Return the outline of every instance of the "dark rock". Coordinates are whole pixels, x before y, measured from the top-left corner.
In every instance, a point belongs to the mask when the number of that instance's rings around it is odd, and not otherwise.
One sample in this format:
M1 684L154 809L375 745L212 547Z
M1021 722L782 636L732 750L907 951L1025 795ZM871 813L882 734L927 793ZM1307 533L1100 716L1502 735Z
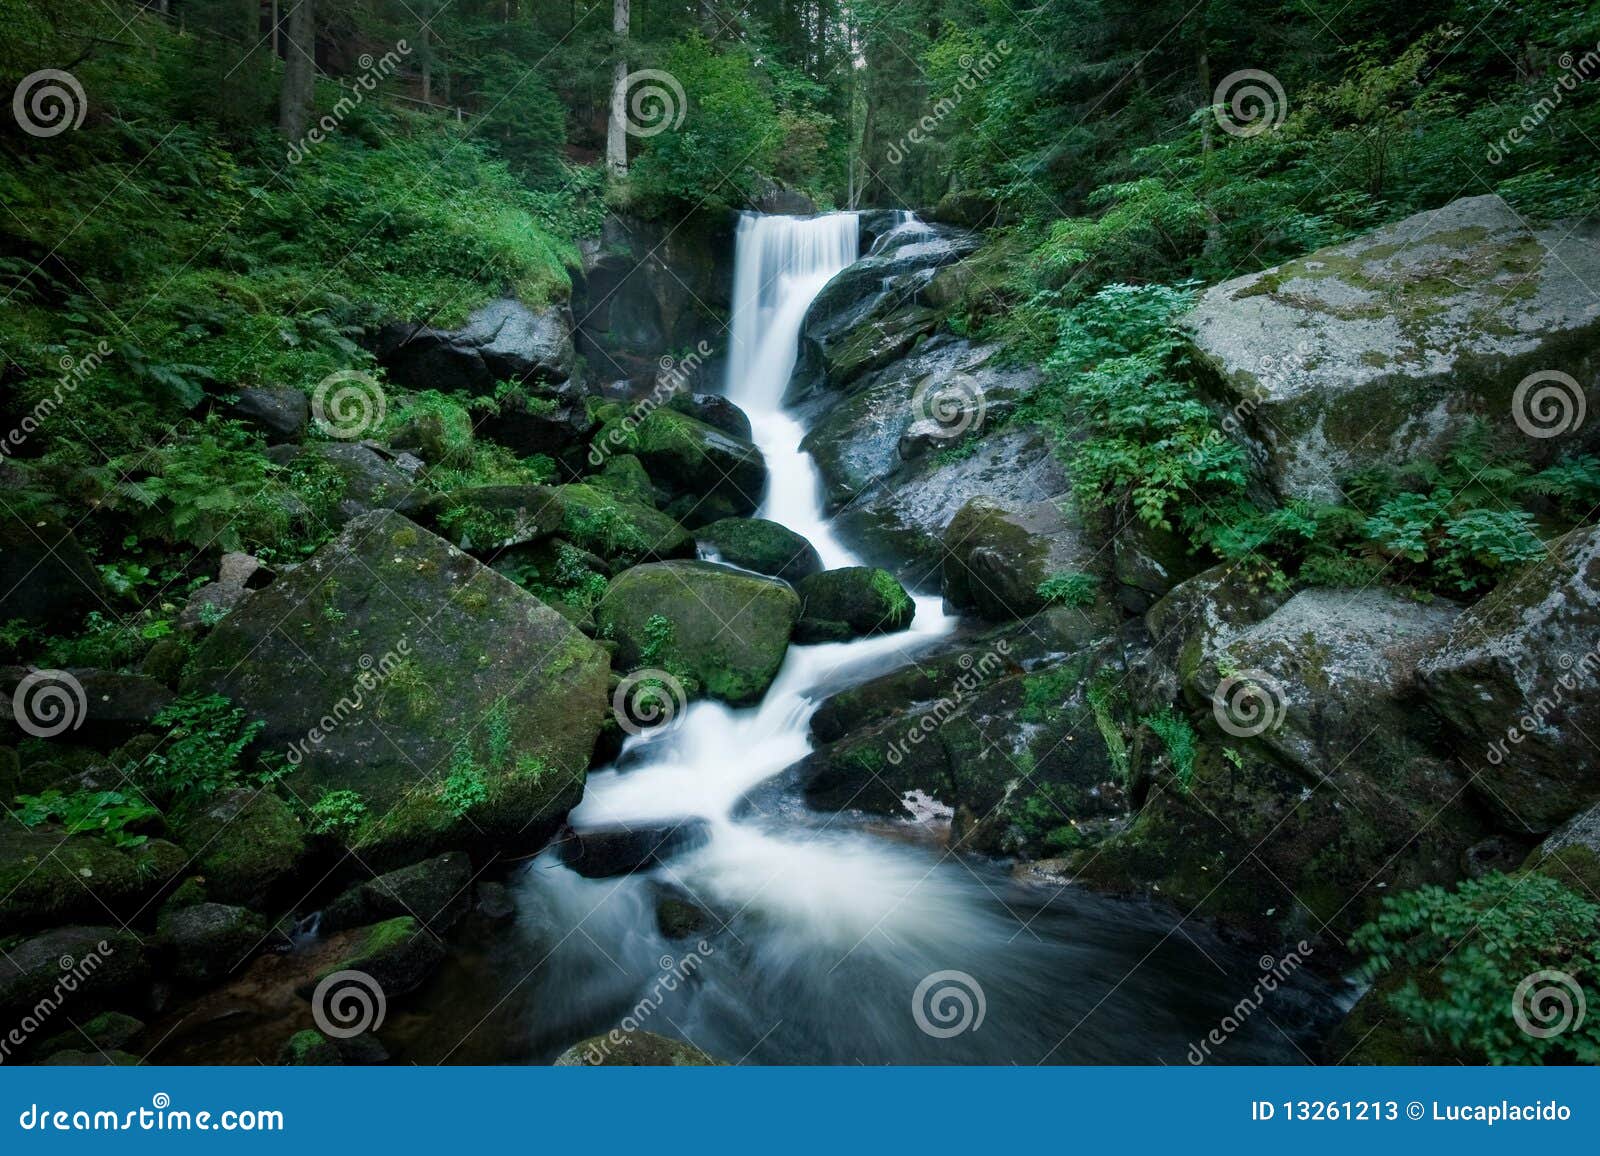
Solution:
M354 971L363 973L378 985L386 999L390 1000L416 990L428 980L443 962L447 951L438 938L410 916L401 916L370 926L356 936L348 956L315 977L318 983L339 972ZM313 984L304 994L311 997L316 989Z
M0 667L0 724L13 723L30 734L42 728L47 735L107 749L148 728L157 714L174 700L170 689L146 675L80 668L57 672L41 672L22 667Z
M975 498L957 512L946 529L942 592L956 609L974 609L982 616L993 621L1027 617L1045 608L1053 600L1046 582L1052 579L1068 579L1082 582L1085 613L1099 609L1103 617L1109 601L1108 575L1104 552L1090 537L1065 496L1010 508L992 499Z
M563 862L587 878L608 878L660 867L674 857L703 845L709 840L709 825L704 819L687 818L681 820L644 827L593 828L572 832L561 844Z
M116 1050L66 1050L55 1053L40 1062L48 1066L115 1066L136 1067L143 1063L142 1057Z
M310 400L302 390L288 388L249 388L239 389L235 400L226 406L227 416L243 422L261 433L270 443L303 442L310 420Z
M668 407L743 441L751 441L753 432L750 421L741 408L725 397L715 394L677 393L668 401Z
M601 631L618 642L618 670L630 671L643 666L659 668L687 681L686 692L703 694L739 706L759 701L781 665L801 604L793 589L783 582L704 562L666 562L635 567L615 577L595 611Z
M731 212L697 212L666 223L608 214L599 244L587 257L584 281L574 290L573 310L577 318L579 351L603 378L654 378L661 358L686 349L712 349L722 342L731 303L734 239L737 215Z
M564 464L574 474L582 461L586 438L596 426L588 411L585 394L576 380L569 380L558 386L541 387L525 386L501 396L494 405L476 420L476 431L479 436L506 446L522 457L544 454Z
M5 1023L31 1035L54 1014L82 1021L121 999L136 998L149 976L148 962L140 942L133 934L104 927L62 927L9 946L0 958L0 1015Z
M305 831L289 806L269 791L238 788L220 793L204 804L179 816L177 839L194 858L194 867L204 878L208 894L214 899L236 903L258 903L275 894L294 877L306 853Z
M346 891L324 909L320 927L326 933L402 915L411 915L439 936L453 927L467 911L470 903L471 865L465 853L453 852L376 877Z
M875 633L890 633L908 628L915 614L915 604L891 574L881 569L859 566L835 569L814 574L801 580L796 587L802 601L802 613L796 635L798 641L837 641L841 625L846 638Z
M159 936L171 959L171 974L180 981L197 984L216 983L238 971L265 942L268 931L263 920L248 909L207 902L163 912L158 928Z
M477 899L476 912L493 926L503 926L515 921L517 908L509 889L500 883L490 882L482 882L477 885Z
M659 899L656 906L656 921L661 934L669 939L687 939L705 935L716 925L710 913L696 904L667 894Z
M344 1062L339 1049L334 1042L314 1029L305 1029L297 1032L286 1041L279 1055L278 1061L280 1065L297 1066L339 1066Z
M119 1012L105 1012L91 1018L72 1029L44 1040L34 1050L37 1055L47 1057L65 1051L87 1050L92 1047L96 1051L112 1052L124 1049L145 1030L145 1024L135 1017Z
M90 834L67 836L57 827L24 828L14 821L0 828L0 936L57 925L67 921L105 918L108 913L126 922L144 913L182 868L186 856L173 844L153 839L140 847L123 851Z
M823 570L821 559L814 547L802 536L775 522L752 518L732 518L717 521L697 531L697 539L716 551L719 560L735 566L780 578L792 584Z
M654 482L671 492L691 499L691 508L721 499L722 508L734 514L748 514L758 507L766 484L767 470L760 451L751 443L670 408L657 408L644 417L632 431L629 444ZM695 519L695 524L713 519Z
M259 743L291 754L290 786L298 798L316 800L325 791L354 790L368 807L369 821L354 836L363 862L380 869L456 848L531 851L542 844L578 798L601 719L607 711L608 656L555 612L509 581L398 514L377 512L356 520L335 540L228 616L201 645L185 679L185 687L223 694L266 725ZM464 807L452 796L451 776L473 789Z
M92 561L69 529L50 516L39 512L24 518L9 512L0 512L0 623L16 620L57 633L66 624L77 624L88 611L105 609L108 605L106 592Z
M953 191L945 194L933 208L926 211L926 216L933 221L975 229L990 228L998 222L998 206L995 200L986 194L976 191Z

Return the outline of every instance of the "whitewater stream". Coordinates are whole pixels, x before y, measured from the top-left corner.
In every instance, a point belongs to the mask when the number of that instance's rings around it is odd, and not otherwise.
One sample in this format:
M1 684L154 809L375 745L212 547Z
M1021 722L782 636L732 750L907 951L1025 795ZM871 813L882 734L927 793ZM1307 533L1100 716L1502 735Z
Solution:
M572 827L652 830L692 817L709 823L709 839L657 868L617 878L582 878L550 851L529 863L517 889L519 923L491 970L507 993L456 1058L549 1059L574 1041L621 1025L684 1038L728 1063L884 1063L1184 1062L1191 1044L1216 1027L1259 976L1261 961L1158 909L1064 888L1016 885L1002 865L950 855L926 825L812 813L785 784L784 773L810 751L809 717L827 694L903 664L959 628L937 597L921 596L910 631L840 644L793 646L765 700L749 710L695 702L666 726L631 740L613 768L592 773ZM829 568L858 564L824 517L816 468L799 446L806 430L782 406L806 309L830 278L857 259L859 227L854 213L806 218L746 215L738 229L731 345L726 392L748 415L771 476L760 514L809 538ZM1327 998L1308 981L1247 1021L1218 1054L1226 1062L1301 1062L1312 1008ZM657 929L657 902L673 894L712 913L711 926L685 939L668 939ZM510 1015L516 1027L491 1024Z

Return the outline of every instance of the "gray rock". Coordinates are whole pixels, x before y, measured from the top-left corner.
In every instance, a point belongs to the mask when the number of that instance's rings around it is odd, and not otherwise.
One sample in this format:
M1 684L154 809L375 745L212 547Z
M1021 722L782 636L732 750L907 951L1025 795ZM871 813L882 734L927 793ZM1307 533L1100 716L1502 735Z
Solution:
M257 430L271 443L298 442L304 440L310 420L310 400L302 390L288 388L262 388L250 387L238 389L236 399L226 406L227 415Z
M564 305L552 305L537 313L515 298L500 298L482 307L457 331L397 324L385 327L378 336L377 353L392 382L412 388L490 394L499 382L560 383L571 377L575 359L572 315Z
M1474 787L1510 832L1546 833L1600 796L1600 757L1593 744L1600 731L1600 651L1600 528L1576 531L1554 545L1547 558L1508 577L1461 616L1447 641L1420 664L1429 704L1451 724L1455 752L1474 772Z
M195 633L208 627L238 605L249 591L269 584L274 574L269 570L264 570L259 560L246 553L233 552L222 555L218 579L195 591L179 615L179 630L185 633Z
M701 818L688 818L646 826L589 828L572 832L561 844L563 862L587 878L608 878L656 868L675 857L705 844L709 839L709 824Z
M1107 551L1093 540L1071 509L1067 494L1057 498L1009 507L989 498L974 498L955 514L946 530L942 592L956 609L970 609L992 621L1025 618L1045 608L1052 600L1040 588L1051 578L1077 574L1097 584L1089 593L1085 613L1097 610L1108 623L1110 560Z
M20 699L22 715L36 725L56 726L69 720L71 724L60 732L60 738L110 749L149 727L157 714L175 699L170 689L154 678L144 675L73 667L53 676L34 678L45 673L30 667L0 667L0 726L15 723L19 700L17 692L26 680L35 678ZM59 706L61 714L52 713Z
M1600 300L1589 286L1600 284L1600 228L1565 223L1534 232L1497 196L1479 196L1408 218L1356 240L1210 289L1185 321L1206 380L1247 432L1271 485L1282 495L1339 501L1341 479L1359 469L1436 455L1475 418L1485 418L1532 457L1541 459L1593 445L1599 421L1547 438L1520 436L1513 421L1513 397L1521 381L1538 372L1564 372L1578 385L1562 401L1592 411L1600 401ZM1562 425L1558 406L1532 425L1544 432Z

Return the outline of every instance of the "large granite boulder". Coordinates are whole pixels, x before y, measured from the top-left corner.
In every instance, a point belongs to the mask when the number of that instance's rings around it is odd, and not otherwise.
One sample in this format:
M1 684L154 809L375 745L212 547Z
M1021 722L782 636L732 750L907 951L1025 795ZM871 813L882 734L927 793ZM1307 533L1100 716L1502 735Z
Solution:
M373 512L350 523L338 538L229 615L201 645L185 677L185 688L224 694L265 725L258 743L289 758L294 794L312 803L327 791L355 791L366 804L370 818L358 836L365 862L408 861L449 849L539 847L576 801L607 704L607 655L556 612L505 578L397 513Z
M780 668L800 609L800 599L787 583L712 563L677 561L637 566L615 577L595 611L601 634L616 641L618 670L659 669L686 683L685 693L710 696L734 705L746 705L760 700Z
M1271 485L1283 496L1339 500L1341 479L1357 470L1435 455L1476 418L1485 419L1534 459L1593 445L1600 422L1580 420L1600 402L1600 259L1600 226L1560 223L1534 231L1496 195L1465 198L1281 266L1212 287L1185 321L1205 380L1248 433ZM1533 383L1519 395L1519 386L1535 374L1564 374Z
M452 331L399 323L386 326L379 333L376 352L391 381L410 388L490 394L500 382L533 383L561 383L571 376L575 362L572 313L563 305L553 305L537 312L513 297L494 300L472 314L463 327Z
M1600 529L1575 531L1555 545L1546 559L1510 576L1459 617L1448 639L1420 665L1429 705L1449 722L1451 740L1458 757L1474 771L1473 788L1509 831L1545 833L1600 796L1600 754L1594 745L1600 726Z

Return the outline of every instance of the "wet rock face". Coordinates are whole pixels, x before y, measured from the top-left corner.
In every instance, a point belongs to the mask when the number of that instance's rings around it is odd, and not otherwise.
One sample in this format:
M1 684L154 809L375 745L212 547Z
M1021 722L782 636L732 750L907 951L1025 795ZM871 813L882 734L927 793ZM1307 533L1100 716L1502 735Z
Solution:
M802 536L777 523L758 518L727 518L697 530L697 540L715 551L720 560L732 565L780 578L793 584L824 569L816 548Z
M575 358L572 315L565 306L555 305L537 312L514 298L500 298L475 311L461 329L443 330L398 323L385 326L378 335L375 352L393 382L410 388L490 394L498 383L508 381L533 385L562 383L571 376Z
M573 304L579 350L600 380L654 379L661 358L704 346L715 356L726 345L725 328L731 301L736 213L698 213L672 226L611 214L606 219L599 245L585 256L585 277L574 289Z
M1363 468L1434 455L1480 416L1531 456L1544 459L1593 444L1600 422L1574 423L1580 404L1592 415L1600 403L1600 303L1588 287L1600 283L1600 231L1567 223L1534 232L1497 196L1463 199L1279 267L1214 286L1185 321L1206 383L1247 432L1268 481L1282 496L1338 501L1340 479ZM1561 372L1569 380L1541 402L1536 387L1519 400L1516 389L1530 374ZM1526 436L1518 424L1547 436Z
M265 726L259 744L290 756L296 795L315 800L326 790L353 790L362 797L374 822L360 837L363 859L405 863L445 849L538 847L577 800L606 704L607 655L540 600L399 514L374 512L350 522L340 537L227 616L202 643L185 678L185 688L226 695Z
M1420 672L1429 705L1449 722L1457 756L1475 772L1474 788L1508 831L1546 833L1600 795L1600 756L1592 742L1600 727L1600 529L1575 532L1555 545L1548 558L1512 575L1460 616L1447 641L1422 661Z
M1073 582L1073 603L1098 611L1109 627L1114 620L1106 601L1106 580L1111 576L1105 555L1071 510L1067 494L1057 498L1011 506L986 497L972 499L955 514L946 530L943 587L946 600L957 609L972 610L992 622L1023 618L1041 611L1057 597L1047 583Z

